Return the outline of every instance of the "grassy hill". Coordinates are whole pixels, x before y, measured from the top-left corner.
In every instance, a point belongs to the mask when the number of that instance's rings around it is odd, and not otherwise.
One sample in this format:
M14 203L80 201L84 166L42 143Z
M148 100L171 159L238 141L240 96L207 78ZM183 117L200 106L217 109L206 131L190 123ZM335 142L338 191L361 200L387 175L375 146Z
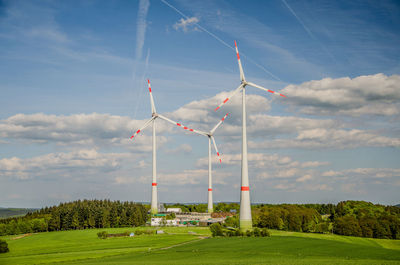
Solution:
M37 210L38 209L26 208L1 208L0 206L0 218L4 218L13 217L22 216L29 212L33 212Z
M131 228L115 228L111 229L97 229L39 233L25 236L4 236L9 245L10 253L0 254L0 264L34 264L41 263L54 264L58 262L65 264L206 264L367 264L400 264L400 241L394 240L348 237L344 236L290 232L272 231L272 237L268 238L203 238L210 235L209 228L162 228L169 234L155 235L142 235L134 237L98 239L96 233L105 230L111 233L115 233L134 230Z

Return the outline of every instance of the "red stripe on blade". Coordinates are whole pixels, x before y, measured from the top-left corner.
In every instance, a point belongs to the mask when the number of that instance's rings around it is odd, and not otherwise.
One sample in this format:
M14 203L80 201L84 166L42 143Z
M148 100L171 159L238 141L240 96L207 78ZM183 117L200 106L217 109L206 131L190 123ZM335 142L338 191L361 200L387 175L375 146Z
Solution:
M241 191L249 191L249 187L247 186L242 186L241 189Z
M240 60L240 57L238 52L237 55L237 59Z
M285 95L281 94L280 95L280 96L285 97L287 97Z
M176 124L179 126L181 126L181 124L179 123Z
M224 103L226 103L229 99L230 98L226 98L223 102Z
M138 133L136 134L140 133L141 130L138 130L136 133Z
M189 128L185 126L184 128L185 130Z
M220 107L219 106L213 111L217 111Z
M191 129L189 130L193 132L195 130Z

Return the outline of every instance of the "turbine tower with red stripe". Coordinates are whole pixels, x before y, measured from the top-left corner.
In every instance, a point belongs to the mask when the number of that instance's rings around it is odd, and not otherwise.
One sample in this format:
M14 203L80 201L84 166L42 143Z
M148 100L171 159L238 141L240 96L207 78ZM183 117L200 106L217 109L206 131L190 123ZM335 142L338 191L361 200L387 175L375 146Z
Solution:
M195 133L204 136L208 137L208 143L209 141L208 148L208 168L209 166L208 173L208 213L212 213L213 211L213 206L212 173L212 168L211 155L212 151L211 142L212 141L215 151L218 157L220 164L222 161L213 135L217 128L221 125L228 115L227 113L209 132L205 132L198 130L192 129L185 126L178 122L176 122L172 120L161 115L159 115L160 118L165 120L184 129Z
M241 83L239 87L230 94L215 110L216 111L223 105L232 97L241 91L242 91L242 150L241 173L241 188L240 211L240 230L244 231L252 229L252 221L251 212L250 195L248 169L247 144L246 117L246 104L245 89L247 85L258 88L265 91L284 97L286 96L253 83L246 81L242 66L236 42L235 40L235 45L238 62Z
M158 213L157 192L157 183L156 160L156 119L160 117L160 116L161 115L157 114L152 93L150 81L148 79L148 85L150 96L151 107L152 113L152 118L150 119L139 129L131 136L131 140L133 138L143 130L151 124L153 128L152 143L152 193L151 204L151 214L156 214Z

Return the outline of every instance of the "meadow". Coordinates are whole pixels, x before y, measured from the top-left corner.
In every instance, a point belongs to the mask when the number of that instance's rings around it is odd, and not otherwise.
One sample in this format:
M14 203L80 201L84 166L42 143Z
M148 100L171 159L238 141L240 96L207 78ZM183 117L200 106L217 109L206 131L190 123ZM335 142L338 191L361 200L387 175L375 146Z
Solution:
M2 236L9 243L10 253L0 254L0 264L54 264L60 262L60 264L400 264L400 240L375 239L319 234L277 231L271 229L272 237L266 238L249 238L245 237L225 238L208 238L210 233L208 228L193 227L185 228L158 228L165 231L165 234L101 239L97 238L97 232L104 231L111 233L118 233L135 230L131 228L119 228L80 230L38 233L23 237L19 236Z

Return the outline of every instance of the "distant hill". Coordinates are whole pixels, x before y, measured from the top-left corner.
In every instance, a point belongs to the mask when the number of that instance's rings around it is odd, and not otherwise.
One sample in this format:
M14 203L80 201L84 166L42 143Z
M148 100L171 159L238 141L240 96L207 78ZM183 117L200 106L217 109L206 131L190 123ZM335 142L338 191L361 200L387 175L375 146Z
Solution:
M399 207L400 207L400 204L398 204L394 206Z
M22 216L28 213L29 212L33 212L38 210L39 209L29 208L0 208L0 218L4 218L13 217Z

